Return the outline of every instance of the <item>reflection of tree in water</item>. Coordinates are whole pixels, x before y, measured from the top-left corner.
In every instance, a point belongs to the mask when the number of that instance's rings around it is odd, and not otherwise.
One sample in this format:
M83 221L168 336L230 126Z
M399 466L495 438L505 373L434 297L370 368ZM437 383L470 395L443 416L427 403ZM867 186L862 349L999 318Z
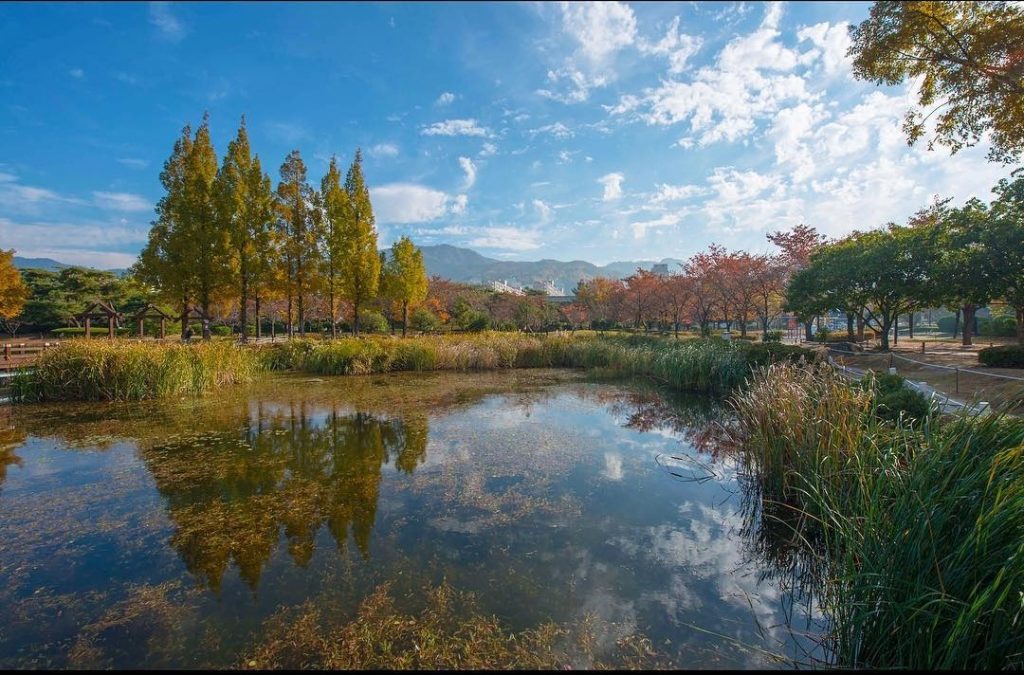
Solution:
M363 557L368 556L383 466L391 462L398 470L410 473L424 460L428 433L426 416L415 415L402 419L381 417L367 413L339 413L337 408L309 410L305 402L267 410L258 403L253 415L241 414L229 430L179 436L140 451L177 527L171 541L191 571L216 591L231 560L235 561L241 577L254 589L283 532L294 563L304 567L312 557L317 531L325 524L341 551L346 548L349 532Z
M0 489L6 479L8 466L13 465L21 466L22 460L15 452L16 448L27 440L27 432L13 424L9 409L6 405L4 410L0 411Z

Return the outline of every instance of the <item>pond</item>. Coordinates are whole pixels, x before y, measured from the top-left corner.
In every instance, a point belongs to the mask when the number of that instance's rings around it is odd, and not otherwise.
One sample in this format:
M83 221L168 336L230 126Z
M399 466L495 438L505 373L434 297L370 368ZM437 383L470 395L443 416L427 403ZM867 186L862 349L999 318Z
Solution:
M742 466L717 448L706 429L725 413L708 398L678 398L639 384L588 380L578 373L542 370L460 375L434 373L337 378L285 375L187 402L13 407L5 413L0 466L0 667L158 667L432 665L440 634L465 643L476 665L508 665L497 652L513 644L558 666L655 665L694 668L787 666L826 658L816 644L823 627L812 603L793 591L792 570L766 540L745 493ZM387 661L390 645L412 644L410 661Z

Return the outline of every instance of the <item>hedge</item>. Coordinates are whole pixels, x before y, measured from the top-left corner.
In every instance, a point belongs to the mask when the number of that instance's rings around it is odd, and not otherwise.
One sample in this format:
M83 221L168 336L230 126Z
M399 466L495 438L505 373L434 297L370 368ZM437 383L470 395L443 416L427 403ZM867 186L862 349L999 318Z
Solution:
M980 364L989 367L1018 368L1024 368L1024 346L1020 345L1008 345L1006 346L996 346L987 348L980 350L978 356Z

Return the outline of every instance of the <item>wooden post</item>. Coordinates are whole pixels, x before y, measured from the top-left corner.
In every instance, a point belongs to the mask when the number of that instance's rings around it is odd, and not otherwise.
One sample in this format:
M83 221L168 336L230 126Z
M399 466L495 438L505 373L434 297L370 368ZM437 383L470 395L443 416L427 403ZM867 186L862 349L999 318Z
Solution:
M108 338L112 340L116 338L116 319L112 316L108 316Z
M165 337L166 329L166 318L161 315L160 322L160 338L162 341Z
M927 341L922 340L921 343L921 353L924 354L925 352L925 342Z
M87 316L85 318L85 337L88 338L91 336L91 318Z
M4 343L4 361L10 361L11 357L11 345L8 343Z
M140 339L144 337L144 318L139 318L137 323L138 325L138 336Z

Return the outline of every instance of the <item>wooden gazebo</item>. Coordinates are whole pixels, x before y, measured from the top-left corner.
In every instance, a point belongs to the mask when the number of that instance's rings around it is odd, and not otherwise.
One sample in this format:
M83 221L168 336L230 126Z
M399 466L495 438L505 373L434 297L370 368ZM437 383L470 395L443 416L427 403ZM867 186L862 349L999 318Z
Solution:
M203 332L203 339L207 339L209 331L209 324L212 318L202 310L202 308L194 304L189 304L185 306L185 310L181 317L182 328L184 331L190 319L198 319L202 322Z
M138 337L144 337L144 320L148 318L159 318L160 322L159 337L163 340L166 336L166 321L175 318L152 303L148 303L137 311L131 318L137 322L138 333Z
M113 340L116 336L116 331L119 321L122 317L111 304L100 300L94 302L83 312L75 316L76 321L84 322L85 334L86 339L91 337L91 323L93 319L106 319L108 324L109 338Z

